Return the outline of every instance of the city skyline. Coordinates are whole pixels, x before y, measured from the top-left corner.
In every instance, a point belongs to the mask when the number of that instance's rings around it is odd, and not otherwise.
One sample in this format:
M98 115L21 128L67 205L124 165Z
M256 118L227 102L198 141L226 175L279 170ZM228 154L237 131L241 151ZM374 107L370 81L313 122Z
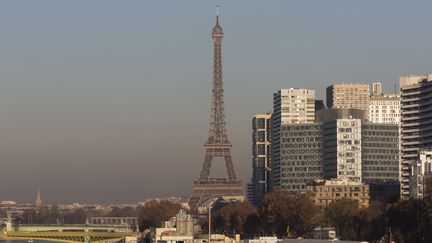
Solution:
M315 3L316 8L309 8L306 3L232 3L216 1L207 3L194 1L171 4L174 11L159 3L148 4L140 3L120 4L110 1L81 4L41 1L46 4L28 3L36 10L29 12L16 3L2 3L0 25L5 33L0 60L0 109L2 113L0 151L1 178L0 200L33 201L37 183L41 186L42 197L46 203L75 202L138 202L146 198L173 195L190 195L193 180L198 176L203 156L202 145L206 140L210 102L211 68L211 40L209 28L213 25L214 5L221 4L222 23L227 37L224 40L224 77L226 88L227 124L234 147L235 169L243 181L249 181L252 169L250 122L255 114L272 111L272 93L282 88L292 87L314 89L318 98L324 99L325 87L334 82L358 82L371 83L381 79L385 91L391 90L401 75L431 72L428 58L432 51L427 42L426 19L429 3L406 4L400 1L386 1L361 5L354 3ZM406 18L391 18L412 10L417 14ZM192 6L198 6L200 11L194 11ZM177 148L167 153L167 147Z

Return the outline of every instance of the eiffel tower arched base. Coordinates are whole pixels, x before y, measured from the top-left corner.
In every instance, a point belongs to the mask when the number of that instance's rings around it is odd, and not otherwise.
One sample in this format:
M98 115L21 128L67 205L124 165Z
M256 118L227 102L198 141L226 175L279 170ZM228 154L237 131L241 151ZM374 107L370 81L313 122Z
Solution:
M219 198L232 199L240 201L244 200L243 190L242 186L242 182L237 180L236 181L224 179L211 179L203 181L194 181L194 190L192 195L189 201L189 205L192 211L196 213L205 212L210 204Z

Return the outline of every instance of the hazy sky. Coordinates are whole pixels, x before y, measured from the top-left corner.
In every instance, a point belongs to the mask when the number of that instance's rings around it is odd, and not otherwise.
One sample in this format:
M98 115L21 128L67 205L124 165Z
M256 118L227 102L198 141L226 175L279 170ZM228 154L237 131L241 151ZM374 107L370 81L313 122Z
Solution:
M229 137L233 144L232 155L237 172L244 181L249 181L251 172L251 116L272 110L272 92L284 87L314 88L322 99L325 87L332 82L364 82L383 81L386 90L392 90L400 75L432 72L431 1L345 1L142 1L114 1L104 0L82 1L1 1L0 9L0 200L33 201L38 183L41 188L43 200L49 203L78 202L136 202L151 197L174 195L190 195L193 180L198 177L204 154L203 144L208 137L212 62L212 42L210 33L215 21L214 5L221 5L221 24L224 29L223 53L226 108ZM222 167L219 163L215 169L220 172Z

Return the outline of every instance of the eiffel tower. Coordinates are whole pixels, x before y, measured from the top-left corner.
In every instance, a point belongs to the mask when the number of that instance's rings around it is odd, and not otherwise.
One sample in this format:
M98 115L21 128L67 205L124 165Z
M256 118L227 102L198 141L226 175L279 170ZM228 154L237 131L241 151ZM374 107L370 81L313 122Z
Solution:
M208 140L205 144L205 156L200 175L198 180L194 182L194 190L189 202L190 207L192 211L198 212L200 208L204 208L208 206L216 199L221 198L243 200L243 195L242 182L238 180L235 172L230 152L231 146L229 142L226 127L224 109L224 94L222 72L222 44L223 32L222 28L219 24L218 8L216 11L216 24L212 31L212 36L214 44L213 63L213 77L212 100L212 104L210 121L209 136ZM222 157L225 163L227 178L209 178L213 158Z

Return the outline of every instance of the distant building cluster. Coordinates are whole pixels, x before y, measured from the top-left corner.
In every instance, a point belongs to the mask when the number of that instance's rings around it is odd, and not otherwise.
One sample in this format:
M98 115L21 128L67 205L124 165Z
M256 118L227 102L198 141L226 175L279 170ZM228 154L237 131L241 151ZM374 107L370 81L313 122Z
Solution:
M248 185L248 200L255 205L260 205L265 194L274 188L280 188L289 192L311 192L317 205L325 205L339 198L350 198L358 201L360 206L367 207L370 200L375 199L389 202L398 198L421 198L425 189L425 182L432 174L432 75L409 75L400 77L400 92L384 93L380 82L368 83L335 83L326 88L326 102L316 99L314 90L299 88L289 88L279 90L273 94L273 112L255 115L252 120L252 165L253 171L251 181Z

